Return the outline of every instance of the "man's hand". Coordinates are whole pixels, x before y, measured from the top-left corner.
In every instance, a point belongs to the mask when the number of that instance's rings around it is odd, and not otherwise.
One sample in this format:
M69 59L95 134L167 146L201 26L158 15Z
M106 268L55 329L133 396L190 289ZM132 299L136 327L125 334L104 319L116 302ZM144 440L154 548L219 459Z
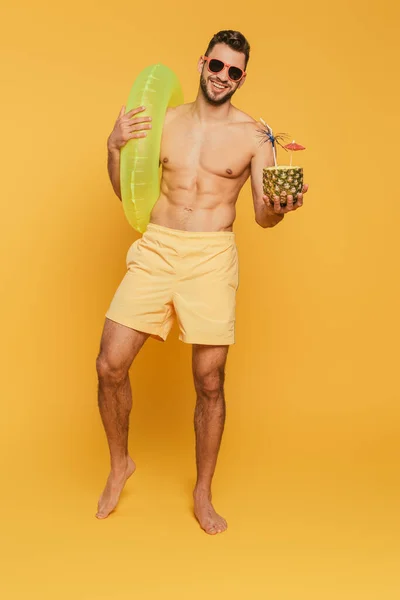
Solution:
M151 129L151 117L141 117L131 118L146 109L142 106L131 110L125 114L125 106L122 106L114 127L107 141L108 150L111 152L119 151L130 139L146 137L147 133L142 130Z
M297 202L293 204L293 195L287 195L287 204L283 208L280 204L281 198L278 196L273 196L273 200L271 201L270 197L266 195L263 195L263 199L267 208L267 214L274 215L283 215L289 212L294 211L303 206L303 196L308 190L308 184L304 184L303 187L302 192L297 194Z
M125 114L125 106L122 106L119 114L112 131L107 140L108 155L107 164L108 171L111 183L116 194L121 201L120 176L120 150L130 139L137 138L142 138L147 136L146 129L151 129L151 117L132 117L146 109L142 106L131 110Z

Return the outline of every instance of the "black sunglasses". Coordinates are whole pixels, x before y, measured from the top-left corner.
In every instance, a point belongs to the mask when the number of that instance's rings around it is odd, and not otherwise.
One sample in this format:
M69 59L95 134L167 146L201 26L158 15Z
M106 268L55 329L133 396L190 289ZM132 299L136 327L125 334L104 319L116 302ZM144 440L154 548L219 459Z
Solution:
M245 71L235 66L230 65L218 59L210 58L206 56L202 56L202 59L206 62L208 66L208 70L213 73L218 73L222 71L226 66L228 69L228 76L232 81L237 82L241 80L245 74Z

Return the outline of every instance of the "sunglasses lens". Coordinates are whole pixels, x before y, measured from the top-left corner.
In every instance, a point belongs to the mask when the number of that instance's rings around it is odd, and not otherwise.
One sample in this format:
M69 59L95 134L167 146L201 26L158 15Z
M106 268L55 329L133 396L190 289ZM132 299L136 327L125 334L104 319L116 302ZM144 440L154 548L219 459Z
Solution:
M231 79L235 81L239 80L242 76L243 71L239 68L235 67L230 67L228 72Z
M224 66L224 64L222 61L215 59L211 59L209 62L209 68L211 72L217 73L223 70Z

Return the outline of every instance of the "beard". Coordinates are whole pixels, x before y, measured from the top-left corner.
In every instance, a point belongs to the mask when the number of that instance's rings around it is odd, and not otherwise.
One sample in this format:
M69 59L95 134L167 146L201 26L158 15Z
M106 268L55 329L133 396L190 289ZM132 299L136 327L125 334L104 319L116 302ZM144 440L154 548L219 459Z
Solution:
M221 97L216 99L213 98L209 93L207 87L207 81L202 74L200 77L200 87L203 93L205 100L210 104L214 106L219 106L223 104L229 100L237 90L237 87L233 89Z

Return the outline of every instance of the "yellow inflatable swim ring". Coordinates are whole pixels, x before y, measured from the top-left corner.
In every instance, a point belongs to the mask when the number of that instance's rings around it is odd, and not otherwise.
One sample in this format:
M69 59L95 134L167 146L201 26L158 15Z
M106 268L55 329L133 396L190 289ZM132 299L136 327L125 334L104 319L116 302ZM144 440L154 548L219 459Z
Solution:
M151 211L158 198L160 189L159 164L162 129L167 108L183 103L183 93L178 79L172 70L159 62L144 69L135 80L130 92L126 107L126 112L142 105L146 109L137 116L152 116L152 129L148 131L146 138L130 139L121 150L120 163L120 179L122 203L125 216L132 227L141 233L145 231L150 219Z

